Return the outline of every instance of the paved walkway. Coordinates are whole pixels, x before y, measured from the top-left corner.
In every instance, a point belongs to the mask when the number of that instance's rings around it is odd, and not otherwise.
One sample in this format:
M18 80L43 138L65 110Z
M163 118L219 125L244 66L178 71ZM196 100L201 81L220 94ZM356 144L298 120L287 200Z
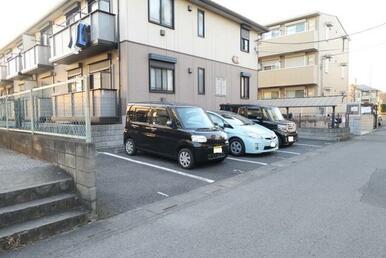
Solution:
M71 233L54 237L13 253L9 253L8 257L197 257L385 257L386 251L385 241L386 237L386 130L381 130L375 133L346 142L331 145L314 153L277 163L272 167L267 167L198 189L189 193L172 198L89 225Z
M0 192L8 192L17 189L30 186L39 184L43 182L51 181L67 177L58 167L53 166L46 162L32 159L26 156L1 147L0 148Z

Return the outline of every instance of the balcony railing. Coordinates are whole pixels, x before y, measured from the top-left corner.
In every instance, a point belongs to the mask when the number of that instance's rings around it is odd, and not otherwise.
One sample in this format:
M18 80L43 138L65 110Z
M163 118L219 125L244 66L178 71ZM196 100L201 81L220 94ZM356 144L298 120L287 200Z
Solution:
M23 64L22 71L20 71L24 74L31 74L52 68L52 66L49 61L50 51L50 46L36 45L35 46L27 50L22 54Z
M7 66L5 65L0 65L0 86L2 86L7 84L10 82L6 79L7 73Z
M6 79L9 80L16 79L21 76L22 64L22 58L20 54L18 55L17 55L8 60L7 65L7 70Z
M51 44L51 57L48 61L52 62L66 64L74 62L84 58L93 54L95 54L114 48L117 43L116 39L115 26L116 23L115 14L99 10L97 10L90 13L56 33L50 38ZM88 46L84 48L79 48L75 46L78 26L80 22L90 25L90 41Z
M308 85L316 85L318 82L318 70L316 65L309 65L311 66L306 66L282 69L261 71L258 77L259 88L264 88L285 86Z
M294 52L302 51L317 50L318 46L317 43L313 43L318 40L318 35L317 31L307 31L305 32L282 36L277 38L267 39L263 40L263 41L259 47L259 57L273 56L276 55ZM301 44L296 44L298 42Z

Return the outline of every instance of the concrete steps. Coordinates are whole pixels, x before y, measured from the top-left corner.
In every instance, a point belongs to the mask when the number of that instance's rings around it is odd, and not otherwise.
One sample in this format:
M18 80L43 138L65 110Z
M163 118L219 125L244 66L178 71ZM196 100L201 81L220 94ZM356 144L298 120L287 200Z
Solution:
M34 241L42 239L57 233L72 229L74 227L86 223L88 216L88 210L84 209L81 204L75 191L73 179L62 172L55 171L55 174L48 177L38 177L39 173L34 174L38 176L34 183L14 186L13 188L0 191L0 251L19 247Z
M22 223L11 226L0 230L0 250L4 250L16 248L27 244L31 242L46 238L54 234L68 230L78 225L85 223L88 212L83 210L72 210L55 214L32 220Z

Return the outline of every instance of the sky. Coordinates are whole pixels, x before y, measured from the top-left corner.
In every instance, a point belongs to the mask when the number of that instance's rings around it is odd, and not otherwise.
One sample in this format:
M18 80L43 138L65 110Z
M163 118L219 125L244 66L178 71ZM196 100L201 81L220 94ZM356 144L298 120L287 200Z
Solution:
M349 35L350 34L379 24L386 23L385 8L386 4L384 0L351 1L347 0L275 0L267 1L245 0L216 0L214 1L245 16L263 25L276 21L312 12L319 11L338 16ZM350 50L350 83L366 84L379 89L386 91L386 66L383 62L386 58L386 25L378 29L357 35L351 37ZM36 21L42 17L62 0L14 0L10 1L2 0L0 4L0 47L3 46L23 32ZM11 10L17 10L17 13L10 11Z

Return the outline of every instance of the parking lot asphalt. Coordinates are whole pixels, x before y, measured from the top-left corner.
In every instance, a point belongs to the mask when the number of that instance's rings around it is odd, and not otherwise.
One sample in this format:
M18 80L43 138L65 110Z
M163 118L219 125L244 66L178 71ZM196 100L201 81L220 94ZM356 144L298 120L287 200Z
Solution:
M106 150L98 153L97 160L97 203L99 218L106 218L130 210L138 208L144 205L187 192L199 187L257 169L263 166L268 166L275 162L284 160L310 152L326 146L332 143L321 141L305 140L301 140L292 146L282 148L276 152L272 153L253 155L248 155L244 157L236 157L230 156L224 161L220 163L209 163L200 165L191 170L185 170L179 167L176 161L167 159L142 152L135 156L131 157L125 154L124 150Z

